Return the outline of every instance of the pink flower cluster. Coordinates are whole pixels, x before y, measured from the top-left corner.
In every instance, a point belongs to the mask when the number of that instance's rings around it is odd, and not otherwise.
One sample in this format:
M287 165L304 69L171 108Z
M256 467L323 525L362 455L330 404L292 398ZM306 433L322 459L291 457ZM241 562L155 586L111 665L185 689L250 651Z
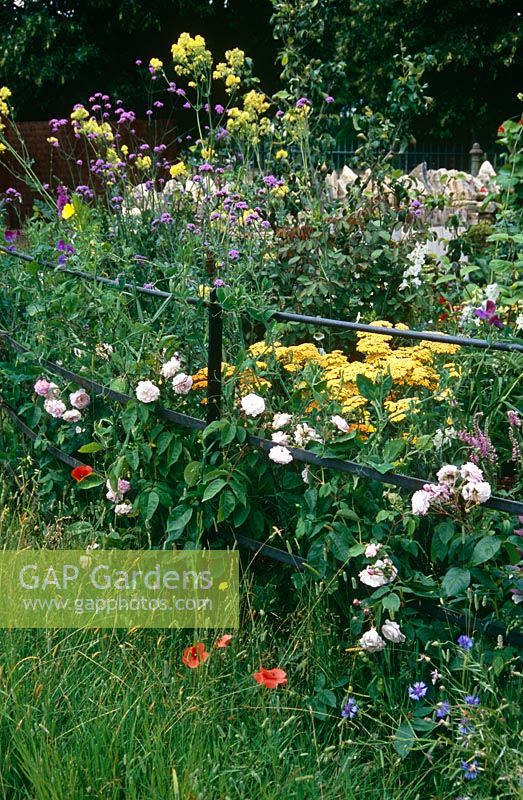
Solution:
M81 411L88 407L90 403L90 398L83 388L69 394L70 409L68 409L61 397L61 391L55 383L51 382L45 378L39 378L34 385L34 390L37 395L44 398L44 410L51 416L57 419L61 419L66 422L77 423L82 419Z
M125 479L118 479L115 490L113 487L109 478L106 482L106 486L108 490L105 497L111 502L115 503L114 510L117 515L127 515L132 512L133 506L128 500L124 500L124 495L128 493L131 487L131 485L129 481Z
M443 465L437 473L438 484L425 484L423 489L416 491L412 497L412 511L415 515L422 516L426 514L431 507L452 503L457 505L461 497L467 507L477 505L485 502L491 497L491 485L485 481L482 470L475 463L469 462L459 468L454 465Z

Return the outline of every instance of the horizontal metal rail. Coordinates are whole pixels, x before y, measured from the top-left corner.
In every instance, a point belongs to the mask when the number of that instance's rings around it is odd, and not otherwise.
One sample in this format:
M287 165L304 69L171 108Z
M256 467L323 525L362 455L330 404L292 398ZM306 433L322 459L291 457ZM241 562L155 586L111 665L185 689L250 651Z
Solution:
M429 481L413 477L390 472L382 474L374 468L351 461L332 458L325 458L314 453L299 448L289 447L295 461L344 473L353 474L378 482L410 490L419 490ZM40 359L39 363L52 373L60 375L94 393L115 401L124 405L131 400L131 396L105 387L97 382L76 374L55 363L45 359ZM155 406L156 413L163 418L187 428L202 430L207 426L205 421L159 406ZM523 503L493 496L481 506L517 515L523 515ZM246 442L251 445L268 451L278 445L274 441L247 433ZM0 338L7 342L18 352L25 353L30 351L6 332L0 331Z
M318 327L326 327L417 340L438 342L466 347L506 352L518 352L523 353L523 345L516 342L502 342L472 337L456 336L427 331L404 330L322 317L305 315L283 311L273 311L269 318L277 321L301 323ZM36 259L29 254L4 246L0 246L0 251L29 262L36 262L46 268L92 281L97 281L113 289L125 290L159 298L181 300L177 296L169 292L141 287L135 284L121 283L116 280L69 268ZM200 304L206 306L209 301L194 297L188 297L184 300L191 305Z
M517 630L508 630L504 624L497 621L484 621L471 616L425 600L418 600L420 610L430 616L450 622L472 632L479 631L488 637L497 637L502 636L507 643L523 647L523 631ZM228 542L235 543L242 549L251 551L255 556L269 559L292 567L299 572L306 572L309 568L307 560L303 557L232 531L221 531L220 535ZM0 410L6 413L14 424L31 440L36 440L37 434L23 422L10 406L0 396ZM68 454L46 442L46 448L55 458L73 467L86 465Z

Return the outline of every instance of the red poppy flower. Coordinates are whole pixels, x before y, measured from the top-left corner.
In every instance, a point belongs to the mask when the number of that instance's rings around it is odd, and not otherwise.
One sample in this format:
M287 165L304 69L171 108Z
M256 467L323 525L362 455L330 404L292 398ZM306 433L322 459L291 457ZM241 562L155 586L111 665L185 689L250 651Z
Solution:
M182 663L189 668L196 668L202 665L208 658L210 654L205 651L205 647L203 643L198 643L185 649L182 659Z
M277 688L278 685L283 685L287 683L287 677L285 671L279 668L267 669L261 667L259 671L254 673L253 676L254 680L259 684L271 689Z
M503 125L500 125L497 131L498 135L501 135L505 133L505 129Z
M88 465L82 465L78 466L71 470L71 474L72 478L78 482L80 482L94 471L92 467Z
M217 640L214 646L217 649L223 649L227 647L231 641L233 637L229 634L224 634Z

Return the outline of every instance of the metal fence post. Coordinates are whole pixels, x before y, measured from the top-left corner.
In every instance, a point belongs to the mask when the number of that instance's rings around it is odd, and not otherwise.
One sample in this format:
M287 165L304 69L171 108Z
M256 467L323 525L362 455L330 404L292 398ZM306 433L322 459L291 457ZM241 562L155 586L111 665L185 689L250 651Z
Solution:
M469 152L470 158L470 172L473 177L476 177L480 169L483 153L482 149L479 143L475 142Z
M210 301L208 308L208 342L207 365L207 424L219 419L221 411L222 344L223 338L223 308L216 298L216 288L211 288Z

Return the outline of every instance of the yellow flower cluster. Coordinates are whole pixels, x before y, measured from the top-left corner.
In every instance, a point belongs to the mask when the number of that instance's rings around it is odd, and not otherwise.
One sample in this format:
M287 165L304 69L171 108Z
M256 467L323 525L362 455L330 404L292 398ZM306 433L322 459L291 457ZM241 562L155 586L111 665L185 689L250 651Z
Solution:
M213 73L213 78L217 80L224 80L226 88L228 94L232 93L241 83L241 73L245 64L245 52L237 48L232 49L225 52L225 62L219 62L216 67Z
M105 140L111 143L114 139L114 135L112 130L110 124L106 122L100 123L93 117L89 117L87 110L83 107L77 107L71 114L71 119L79 123L76 127L76 131L83 135Z
M236 107L230 108L227 112L228 116L227 127L229 131L243 137L252 143L257 144L262 136L270 132L271 123L268 117L263 116L264 112L268 110L270 105L264 94L251 90L243 97L243 109Z
M247 369L238 373L239 385L242 390L258 390L271 387L271 383L265 379L257 375L251 370ZM192 390L201 390L207 388L207 368L202 368L192 376L193 381ZM222 362L222 376L224 379L231 378L236 375L236 369L231 365L226 362ZM258 367L264 367L265 364L256 363Z
M206 49L206 43L204 38L200 34L192 38L189 33L183 32L179 37L177 43L173 44L171 48L172 57L175 64L175 72L179 75L191 75L198 80L203 80L208 72L212 67L213 60L211 52Z
M175 179L185 177L187 174L187 168L186 164L182 161L180 161L170 167L169 173L171 178Z
M152 160L150 156L146 155L144 156L140 156L136 159L135 164L137 169L141 171L145 171L150 169L152 165Z
M9 106L6 102L11 95L11 91L5 85L0 88L0 117L5 116L6 118L9 114ZM0 153L6 149L5 145L0 143ZM5 125L0 121L0 131L5 130Z
M459 349L456 345L423 341L416 345L392 348L393 336L358 331L357 351L363 356L363 361L350 361L342 351L336 350L323 355L314 344L308 343L287 347L282 346L280 341L268 346L265 342L258 342L249 348L250 354L255 358L272 354L287 372L296 373L308 364L315 364L321 369L329 397L339 402L345 414L362 415L368 421L367 412L363 411L368 401L360 395L357 386L357 375L363 375L375 383L390 373L393 383L393 391L384 404L392 422L404 421L408 413L415 413L419 397L396 398L398 387L424 388L433 392L439 390L440 376L434 365L435 355L454 353ZM371 324L381 327L395 327L389 322L380 320ZM453 364L446 364L446 368L452 368L451 376L458 374ZM407 330L407 326L399 324L396 329Z
M151 58L149 62L149 66L155 71L162 69L163 65L163 61L157 58L153 57L154 58Z

